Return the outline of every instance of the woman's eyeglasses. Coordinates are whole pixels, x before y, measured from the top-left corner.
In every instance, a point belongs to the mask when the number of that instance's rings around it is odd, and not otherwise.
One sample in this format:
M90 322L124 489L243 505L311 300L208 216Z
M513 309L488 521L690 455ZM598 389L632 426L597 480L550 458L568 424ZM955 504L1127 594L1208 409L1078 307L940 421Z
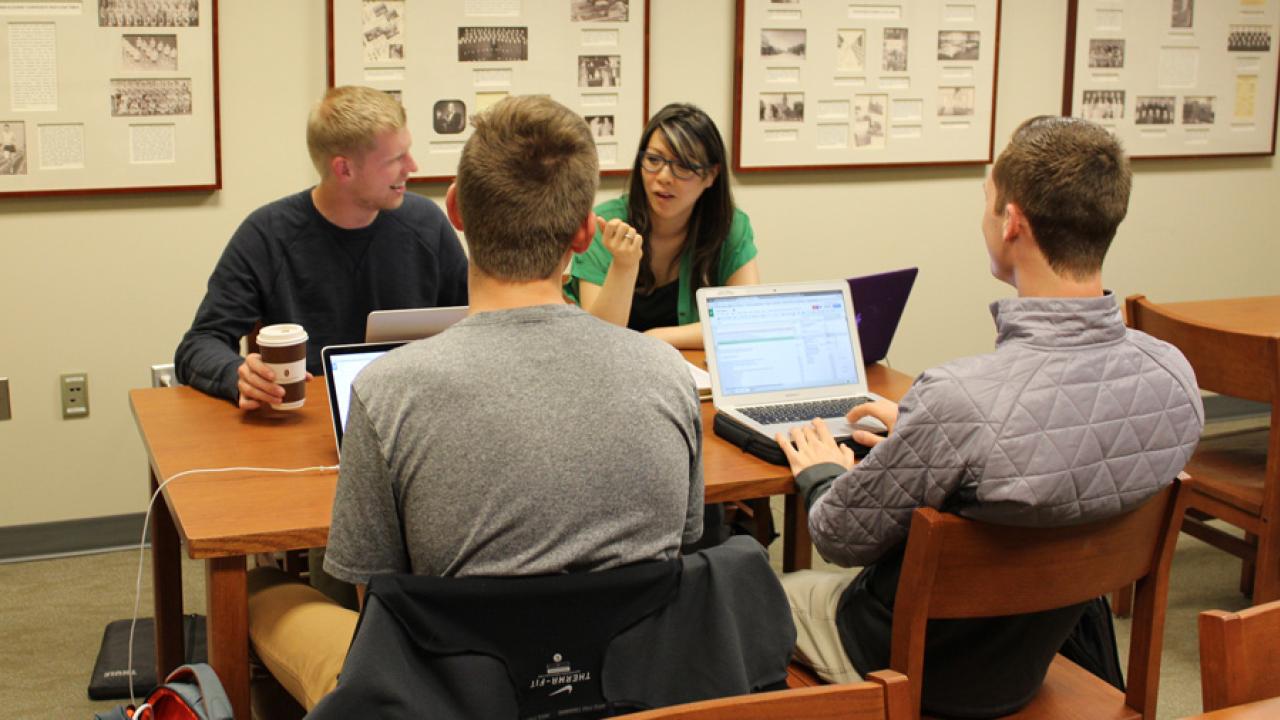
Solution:
M673 176L679 180L688 180L701 173L704 167L695 165L689 165L677 160L668 159L655 153L646 152L641 155L641 166L644 171L653 174L659 174L665 166L669 167Z

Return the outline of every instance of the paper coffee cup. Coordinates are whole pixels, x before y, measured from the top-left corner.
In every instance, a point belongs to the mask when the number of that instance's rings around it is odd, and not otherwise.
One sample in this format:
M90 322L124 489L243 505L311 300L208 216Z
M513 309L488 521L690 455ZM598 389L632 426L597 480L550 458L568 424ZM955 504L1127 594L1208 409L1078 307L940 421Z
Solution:
M280 403L272 404L272 408L278 410L292 410L303 406L305 402L307 345L308 335L300 324L276 324L264 327L258 332L257 341L263 362L275 373L275 382L284 388L286 394Z

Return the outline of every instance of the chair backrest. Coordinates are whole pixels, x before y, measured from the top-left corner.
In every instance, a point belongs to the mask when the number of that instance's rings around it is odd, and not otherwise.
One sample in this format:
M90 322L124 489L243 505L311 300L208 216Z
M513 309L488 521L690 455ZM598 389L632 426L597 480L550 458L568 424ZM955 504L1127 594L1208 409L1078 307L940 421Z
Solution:
M1131 513L1090 524L1056 528L1024 528L980 523L924 507L914 512L895 601L890 668L907 675L912 690L913 718L919 715L922 686L926 623L929 618L976 618L1020 614L1063 607L1087 601L1136 581L1137 589L1129 657L1127 705L1149 717L1154 715L1169 569L1184 507L1175 482Z
M1144 295L1133 295L1126 299L1127 325L1169 343L1179 349L1191 364L1200 387L1211 391L1274 405L1279 401L1277 387L1280 383L1280 336L1267 336L1243 333L1195 321L1150 301Z
M679 705L623 716L631 720L907 720L909 710L909 685L906 677L892 670L869 673L865 682L788 689L780 691L737 696Z
M1199 617L1201 672L1203 705L1206 712L1244 703L1280 696L1280 612L1280 600L1234 613L1214 610L1202 612Z

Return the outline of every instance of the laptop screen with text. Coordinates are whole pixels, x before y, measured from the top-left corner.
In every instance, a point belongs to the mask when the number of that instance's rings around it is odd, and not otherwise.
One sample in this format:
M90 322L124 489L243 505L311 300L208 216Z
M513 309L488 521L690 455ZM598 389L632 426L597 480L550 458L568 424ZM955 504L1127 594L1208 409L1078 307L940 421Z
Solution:
M854 350L849 329L848 311L841 291L822 291L773 294L711 297L707 299L707 313L722 395L728 396L856 384L861 382L861 368Z

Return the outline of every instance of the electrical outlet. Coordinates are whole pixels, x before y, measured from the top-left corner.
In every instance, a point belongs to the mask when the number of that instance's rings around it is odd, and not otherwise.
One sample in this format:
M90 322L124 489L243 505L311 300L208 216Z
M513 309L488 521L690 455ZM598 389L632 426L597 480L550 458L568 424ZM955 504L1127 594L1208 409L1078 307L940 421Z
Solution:
M168 363L166 364L156 364L150 366L152 387L171 387L177 385L174 364Z
M86 373L69 373L60 375L62 415L64 419L71 418L87 417L89 413L88 379Z
M7 377L0 378L0 421L8 420L12 418L10 400L9 381Z

